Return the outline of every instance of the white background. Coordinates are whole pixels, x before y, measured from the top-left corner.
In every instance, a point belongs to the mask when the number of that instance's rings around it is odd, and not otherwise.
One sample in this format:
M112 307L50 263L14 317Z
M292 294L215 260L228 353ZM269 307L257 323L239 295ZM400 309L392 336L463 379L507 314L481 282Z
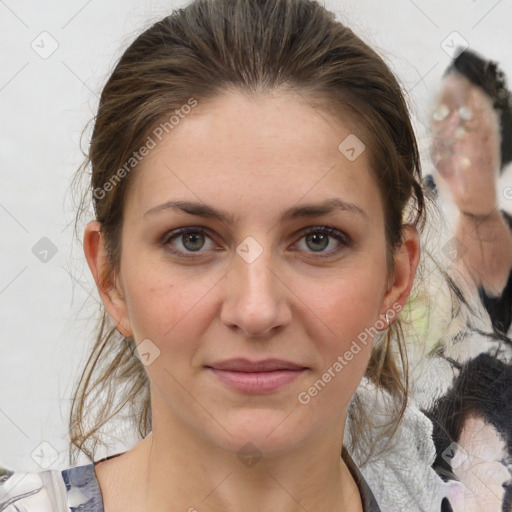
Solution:
M81 161L80 134L94 114L101 88L122 51L142 29L185 2L117 0L29 1L0 0L0 100L1 124L0 251L0 465L30 471L40 469L31 457L33 450L43 441L50 443L60 454L52 468L67 468L68 454L67 422L72 388L93 339L92 331L97 295L80 247L73 240L74 205L69 195L70 179ZM379 50L397 73L408 94L422 148L428 144L427 122L428 107L450 58L440 44L456 30L473 49L501 63L508 76L512 78L512 0L369 0L349 1L326 2L327 7L337 12L356 33ZM45 264L32 253L33 246L43 237L50 238L58 252ZM42 37L47 51L55 39L58 49L45 60L30 45L42 47ZM500 188L511 182L509 170L502 178ZM87 131L81 146L88 146ZM511 206L502 198L502 205L511 210Z

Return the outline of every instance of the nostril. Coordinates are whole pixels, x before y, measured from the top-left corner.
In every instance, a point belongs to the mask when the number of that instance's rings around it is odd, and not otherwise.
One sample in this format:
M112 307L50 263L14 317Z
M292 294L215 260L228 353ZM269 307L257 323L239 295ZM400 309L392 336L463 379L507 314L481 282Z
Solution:
M441 512L453 512L453 509L448 499L447 497L443 498L441 505Z

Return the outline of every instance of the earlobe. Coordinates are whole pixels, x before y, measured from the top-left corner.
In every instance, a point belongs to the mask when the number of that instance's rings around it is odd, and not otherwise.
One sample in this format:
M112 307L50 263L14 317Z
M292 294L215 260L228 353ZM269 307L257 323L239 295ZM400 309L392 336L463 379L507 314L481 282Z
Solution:
M83 240L83 246L86 259L92 274L102 301L112 321L118 330L123 336L128 337L133 335L128 315L126 303L122 288L117 279L113 280L110 276L110 266L107 259L104 244L104 239L101 230L101 223L97 221L91 221L85 228Z
M401 311L408 299L413 285L420 256L420 248L418 232L412 225L405 225L403 228L402 245L397 250L394 257L394 270L391 285L386 294L384 300L385 309L382 314L385 315L385 313L391 310L396 314Z

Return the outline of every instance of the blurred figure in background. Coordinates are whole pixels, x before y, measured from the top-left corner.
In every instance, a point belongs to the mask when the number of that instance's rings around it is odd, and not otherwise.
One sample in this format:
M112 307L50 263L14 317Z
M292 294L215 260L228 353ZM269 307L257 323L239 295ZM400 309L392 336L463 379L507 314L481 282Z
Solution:
M501 512L512 511L512 356L512 216L499 207L498 178L512 159L512 102L503 73L495 62L488 61L471 51L463 51L446 70L433 110L431 156L437 172L436 180L431 176L426 177L426 184L437 194L437 187L448 192L458 211L453 240L457 250L456 265L476 288L494 331L482 337L494 341L489 345L481 344L476 351L463 341L456 360L448 358L453 368L453 379L449 388L426 412L434 424L433 434L437 455L433 467L444 480L450 482L453 488L449 503L444 503L444 510Z
M459 262L478 288L478 292L496 332L505 336L509 331L512 319L512 216L499 208L497 181L502 171L512 160L512 102L510 93L507 89L505 76L496 63L484 59L473 52L466 50L457 57L446 71L435 105L432 120L433 139L431 153L438 175L437 183L440 188L447 188L460 213L454 235L461 252Z

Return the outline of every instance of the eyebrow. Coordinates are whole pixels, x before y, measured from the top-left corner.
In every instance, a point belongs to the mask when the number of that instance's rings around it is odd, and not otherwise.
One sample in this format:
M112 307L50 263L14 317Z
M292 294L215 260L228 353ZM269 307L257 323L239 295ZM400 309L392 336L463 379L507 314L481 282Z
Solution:
M295 206L283 212L280 218L280 222L283 222L296 219L316 217L333 213L336 211L345 211L355 213L361 216L367 221L369 220L367 213L356 204L337 198L333 198L320 203L314 203ZM213 207L204 203L187 201L170 201L149 209L144 213L143 217L156 214L168 210L179 210L188 214L204 218L215 219L230 225L236 224L236 217L230 213Z

